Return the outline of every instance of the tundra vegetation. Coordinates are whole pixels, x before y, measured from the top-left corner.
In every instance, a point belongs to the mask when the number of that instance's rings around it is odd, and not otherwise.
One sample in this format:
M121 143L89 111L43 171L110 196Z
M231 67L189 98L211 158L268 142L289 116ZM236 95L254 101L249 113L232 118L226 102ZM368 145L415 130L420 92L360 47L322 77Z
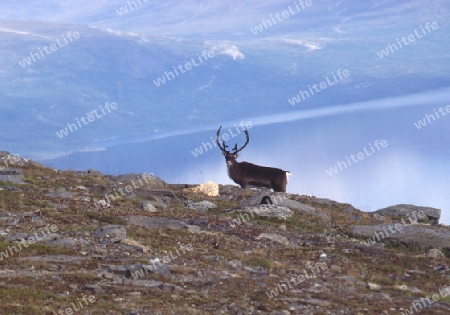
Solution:
M109 207L98 209L93 202L125 184L129 184L134 177L112 176L94 172L53 170L32 162L14 165L15 174L23 183L0 181L0 251L8 251L0 262L0 314L53 314L70 309L74 312L96 314L216 314L220 313L287 314L329 314L344 313L379 314L388 313L397 314L410 309L414 301L439 293L450 282L449 251L445 245L431 250L423 245L387 237L368 246L364 243L373 231L364 236L353 233L357 226L370 227L401 222L400 218L363 212L349 205L322 198L290 193L277 203L263 206L275 213L286 213L286 218L255 214L233 228L229 225L244 209L256 211L261 208L258 198L267 194L267 190L243 188L232 185L219 185L219 196L207 196L196 190L193 184L169 184L156 178L128 195L111 202ZM407 232L411 228L429 229L441 235L433 238L434 245L449 232L448 227L437 224L425 225L428 212L424 211L425 219L401 230ZM439 296L438 300L427 307L426 314L449 314L450 296ZM290 278L307 273L314 266L328 266L294 284ZM48 231L51 235L38 234L35 243L17 248L18 243L40 231ZM158 259L164 260L138 277L131 276ZM270 300L266 292L279 288ZM193 250L180 251L187 246ZM9 251L15 245L18 250Z

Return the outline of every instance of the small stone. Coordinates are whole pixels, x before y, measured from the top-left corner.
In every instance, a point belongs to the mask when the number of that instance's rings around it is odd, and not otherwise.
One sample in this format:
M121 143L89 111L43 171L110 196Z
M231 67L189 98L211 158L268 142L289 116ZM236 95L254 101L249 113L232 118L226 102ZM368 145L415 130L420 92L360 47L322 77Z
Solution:
M114 277L116 277L113 273L107 272L103 274L103 277L107 279L114 279Z
M85 290L93 291L96 294L101 294L105 292L99 285L87 284L82 288Z
M378 221L383 222L385 221L385 217L384 216L377 213L374 213L373 216L374 219Z
M45 226L47 224L45 219L37 215L33 216L32 215L31 222L32 224L36 226Z
M69 288L70 288L74 291L78 289L78 285L76 284L69 284Z
M304 304L305 303L316 306L327 307L331 306L331 303L327 301L320 299L315 298L312 298L304 300Z
M406 285L398 285L400 286L395 286L396 289L403 291L408 291L416 293L421 293L422 291L416 287L410 287Z
M430 249L425 253L425 257L427 257L435 259L446 259L446 257L444 253L438 249Z
M341 276L336 278L338 279L342 279L351 284L354 284L355 282L355 278L352 276L349 275L345 276Z
M143 210L154 213L158 212L158 211L154 205L150 202L148 201L144 201L142 204L142 206Z
M367 283L367 288L371 290L378 291L382 289L382 286L381 286L377 284L371 283Z
M126 234L127 232L125 228L123 226L119 225L106 225L101 228L93 233L94 237L100 238L102 242L103 241L110 244L119 242L126 238Z
M187 225L188 232L189 231L194 233L201 232L201 227L196 225Z
M190 203L186 205L186 208L202 212L207 210L211 208L217 208L217 205L209 201L205 200L200 202L194 203Z
M240 261L236 260L232 260L232 261L227 262L228 265L234 268L242 267L242 263Z
M261 233L260 235L256 237L257 240L264 239L268 239L273 241L284 245L288 245L289 243L288 239L285 237L284 236L273 233Z
M343 209L343 213L352 214L357 210L351 205L348 205L347 207Z
M158 274L168 278L170 278L171 274L171 272L169 266L165 265L160 265L162 266L158 266L155 268L153 268L153 272L156 274Z
M192 192L197 193L202 193L208 196L219 196L219 186L218 184L211 181L209 181L207 182L199 185L199 186L192 188Z

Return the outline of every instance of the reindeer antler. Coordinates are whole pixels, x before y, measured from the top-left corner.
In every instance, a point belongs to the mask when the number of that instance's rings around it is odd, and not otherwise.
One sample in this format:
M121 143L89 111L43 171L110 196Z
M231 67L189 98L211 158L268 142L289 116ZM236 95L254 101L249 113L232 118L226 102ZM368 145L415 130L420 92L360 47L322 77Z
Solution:
M228 150L225 149L229 146L226 145L224 139L222 142L222 147L219 141L220 135L220 131L222 127L223 126L220 126L216 134L216 142L218 146L223 152L230 153ZM244 130L244 131L246 135L246 141L244 145L239 149L237 149L237 142L235 145L232 153L235 154L239 152L245 148L249 142L249 137L248 130Z
M237 142L235 145L234 150L233 148L234 152L233 153L235 154L239 152L245 148L249 142L249 137L248 130L244 130L244 131L246 135L246 141L244 145L239 149L237 149Z
M220 126L216 134L216 142L218 146L221 150L223 152L225 152L230 153L226 150L227 146L226 144L225 146L225 142L223 139L223 148L220 144L219 139L220 135L220 131L222 127L223 126Z

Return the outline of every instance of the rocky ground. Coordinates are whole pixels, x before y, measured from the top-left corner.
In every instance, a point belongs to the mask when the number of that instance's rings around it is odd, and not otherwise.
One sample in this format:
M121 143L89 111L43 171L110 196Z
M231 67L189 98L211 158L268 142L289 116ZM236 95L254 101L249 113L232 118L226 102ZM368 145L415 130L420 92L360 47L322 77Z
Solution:
M84 172L54 170L20 158L12 159L7 151L0 154L0 314L275 314L450 314L450 228L439 224L440 209L398 205L367 214L349 205L310 196L291 194L277 194L257 189L243 189L211 183L203 185L179 185L168 184L149 174L108 176L92 170ZM1 165L1 158L9 162Z

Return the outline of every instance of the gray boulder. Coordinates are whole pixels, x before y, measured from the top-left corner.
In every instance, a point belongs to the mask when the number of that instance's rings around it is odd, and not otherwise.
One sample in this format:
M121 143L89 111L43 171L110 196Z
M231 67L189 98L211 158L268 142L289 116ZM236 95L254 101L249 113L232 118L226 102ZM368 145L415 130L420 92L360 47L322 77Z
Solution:
M299 202L298 201L289 199L289 195L285 193L276 193L272 194L265 194L251 197L245 200L241 201L241 205L249 207L251 206L255 207L256 206L264 205L282 208L287 208L295 211L301 213L305 213L316 216L328 221L330 220L330 217L325 213L318 211L313 207Z
M55 198L71 198L73 197L71 192L65 191L61 191L63 192L54 192L48 193L44 196Z
M211 208L217 208L217 205L209 201L205 200L202 200L204 201L193 203L188 203L186 206L186 208L191 209L197 211L203 212Z
M138 216L128 216L127 218L129 223L144 227L148 229L187 229L187 224L182 221L165 218L156 217Z
M110 265L108 268L108 272L115 274L121 275L128 278L132 277L136 278L138 275L145 274L142 272L136 272L141 270L144 266L141 264L129 264L125 265Z
M240 201L240 205L243 206L254 206L258 205L262 203L261 201L264 196L265 198L265 195L256 195L258 196L253 196Z
M366 245L372 245L376 242L391 242L405 245L412 248L418 247L423 250L426 250L432 248L442 249L446 248L450 249L450 228L440 228L421 225L405 225L398 223L396 224L382 224L370 226L362 225L357 225L353 227L352 233L355 235L366 238Z
M27 247L35 243L39 243L47 245L60 246L73 247L77 247L77 244L75 240L71 238L65 237L57 233L46 233L41 231L32 234L30 233L17 233L9 235L6 238L7 240L12 242L16 241L21 242L26 241L25 246Z
M254 214L252 215L257 215L263 217L268 217L282 219L284 220L292 216L293 212L289 208L272 205L257 205L255 206L244 207L234 210L240 212Z
M423 255L426 257L437 259L446 259L446 258L445 254L441 251L437 249L430 249Z
M126 230L122 225L106 225L101 228L93 233L94 237L100 238L101 240L99 241L111 244L113 243L117 243L121 241L126 238L127 231Z
M38 240L40 243L48 245L59 246L73 247L76 248L77 244L75 240L71 238L65 237L61 235L56 233L46 235L42 240Z
M313 207L309 205L304 204L294 200L287 199L283 199L282 201L277 204L280 206L287 207L297 212L312 215L319 217L324 220L329 221L331 220L329 216L325 213L317 210Z
M23 174L21 170L12 168L1 168L0 166L0 181L7 182L11 182L15 184L21 184L25 183L23 179Z
M133 188L133 192L135 189L154 190L162 190L167 188L167 184L164 181L152 174L126 174L124 175L120 175L114 178L120 182L121 182L121 186L126 187L124 186L129 185Z
M429 220L434 224L438 224L440 219L441 211L442 210L430 207L425 207L406 204L399 204L375 211L372 213L378 214L384 216L399 217L409 221L408 214L413 220L413 212L416 211L416 216L419 211L422 211L425 215L425 220ZM419 219L419 223L423 219Z
M323 198L321 198L311 197L310 202L316 204L327 206L332 206L335 202L329 199Z
M261 233L260 235L256 237L257 240L266 239L285 245L287 245L289 244L289 240L284 236L278 234L272 233Z

